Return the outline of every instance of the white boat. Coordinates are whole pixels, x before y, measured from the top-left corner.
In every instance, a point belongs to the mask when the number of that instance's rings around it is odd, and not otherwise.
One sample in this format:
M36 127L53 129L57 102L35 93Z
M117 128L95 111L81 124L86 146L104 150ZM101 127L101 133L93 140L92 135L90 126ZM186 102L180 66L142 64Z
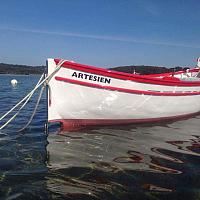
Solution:
M53 76L49 82L48 99L48 122L60 122L64 130L83 127L84 126L103 125L126 124L150 122L154 122L171 119L176 119L186 117L200 113L200 83L199 72L200 62L198 62L198 67L190 70L164 74L145 75L129 74L80 64L70 61L64 61L59 69ZM47 59L48 74L51 74L56 68L60 61L59 59Z

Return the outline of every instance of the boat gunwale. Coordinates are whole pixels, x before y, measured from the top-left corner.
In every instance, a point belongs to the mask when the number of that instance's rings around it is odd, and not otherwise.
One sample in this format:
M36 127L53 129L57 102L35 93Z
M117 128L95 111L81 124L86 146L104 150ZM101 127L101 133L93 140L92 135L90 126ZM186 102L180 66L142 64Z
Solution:
M165 76L170 76L171 75L172 76L181 74L186 73L187 73L199 72L199 68L192 68L191 70L190 68L188 72L186 70L182 70L173 72L162 73L154 74L150 74L144 75L142 76L151 77L158 77L162 76L160 77Z
M150 77L147 75L143 75L131 74L123 72L120 72L112 70L100 68L82 64L69 61L65 61L62 65L61 67L72 69L85 72L87 73L91 73L99 75L124 80L128 80L143 83L147 84L162 85L175 86L186 87L184 86L189 87L200 86L200 81L193 81L177 80L173 80L173 78L169 80L170 79L159 79L154 77ZM54 61L56 65L59 63L60 59L54 59ZM158 74L158 76L160 75L162 74Z

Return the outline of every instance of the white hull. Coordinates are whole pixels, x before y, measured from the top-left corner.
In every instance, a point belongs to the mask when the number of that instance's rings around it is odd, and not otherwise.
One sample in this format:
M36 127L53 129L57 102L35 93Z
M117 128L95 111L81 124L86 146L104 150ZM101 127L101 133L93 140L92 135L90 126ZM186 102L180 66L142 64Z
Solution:
M81 72L81 67L75 69L65 66L60 69L52 78L49 83L49 93L48 116L48 121L59 121L63 123L69 123L69 126L74 125L74 126L81 125L109 124L122 123L129 123L149 121L156 121L164 119L173 118L190 115L195 113L200 112L200 84L185 84L185 82L178 83L179 85L161 81L159 84L154 83L155 78L148 83L148 79L144 81L139 80L124 80L114 76L106 76L104 72L92 70L84 69ZM48 73L50 74L56 69L56 62L52 59L48 59ZM116 74L120 76L120 72Z

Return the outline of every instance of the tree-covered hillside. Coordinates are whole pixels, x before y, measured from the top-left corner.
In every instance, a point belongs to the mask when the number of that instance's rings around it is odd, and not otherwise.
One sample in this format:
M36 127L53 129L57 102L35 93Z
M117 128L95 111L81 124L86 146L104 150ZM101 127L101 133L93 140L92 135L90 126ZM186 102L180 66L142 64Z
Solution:
M16 65L10 64L0 63L0 74L42 74L44 72L45 66L34 66L20 65Z
M130 65L132 66L122 66L111 68L110 69L112 70L130 73L149 74L153 74L170 72L177 71L184 69L186 69L181 67L170 68L154 66L146 66L142 65L140 66L134 65ZM20 65L16 65L10 64L0 63L0 74L41 74L44 72L45 68L45 66L34 66Z

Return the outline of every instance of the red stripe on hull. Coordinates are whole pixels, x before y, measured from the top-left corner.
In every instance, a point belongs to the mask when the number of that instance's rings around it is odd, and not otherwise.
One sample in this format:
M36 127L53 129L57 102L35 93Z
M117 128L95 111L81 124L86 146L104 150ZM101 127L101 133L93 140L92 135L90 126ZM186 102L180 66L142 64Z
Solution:
M103 86L99 84L90 83L77 80L71 79L60 77L56 77L54 78L58 81L63 81L68 83L81 85L83 86L95 88L102 89L110 90L115 91L127 93L143 95L147 95L162 96L187 96L200 95L200 92L195 91L187 92L165 92L159 91L161 92L151 91L147 91L137 90L121 88L117 87L109 86Z
M125 125L147 123L167 121L174 120L182 119L191 117L200 114L200 112L196 112L196 113L187 114L183 115L167 117L156 118L142 119L65 119L51 120L48 122L60 122L61 124L61 130L66 131L71 131L81 129L87 127L94 126L98 126L117 125Z

